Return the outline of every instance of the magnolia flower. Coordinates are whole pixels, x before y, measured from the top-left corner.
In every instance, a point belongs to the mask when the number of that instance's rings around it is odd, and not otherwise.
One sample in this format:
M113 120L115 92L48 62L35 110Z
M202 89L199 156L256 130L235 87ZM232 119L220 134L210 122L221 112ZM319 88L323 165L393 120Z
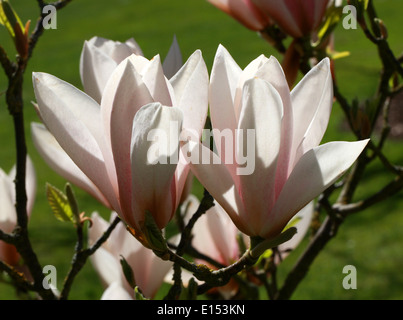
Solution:
M162 284L167 273L172 266L171 262L162 260L155 255L152 250L146 248L127 231L124 224L119 223L115 228L108 239L91 257L91 261L94 267L107 289L104 293L102 298L106 300L130 298L134 298L134 291L127 281L123 273L120 261L122 256L128 263L132 270L136 284L140 289L145 297L149 298L153 298ZM93 224L89 231L89 244L93 245L103 234L109 226L109 223L100 217L98 213L93 213L91 217ZM113 213L111 216L111 222L117 215Z
M212 70L210 86L210 111L215 141L221 140L220 132L230 130L234 139L215 154L203 145L190 142L190 150L202 149L202 154L210 154L215 164L191 163L192 172L229 215L239 230L250 236L258 236L268 239L276 237L295 214L337 180L354 162L369 141L349 142L333 142L318 146L325 132L330 115L333 99L331 74L328 59L324 60L312 69L290 93L283 71L279 63L274 57L268 58L261 56L252 62L242 71L224 47L220 46L217 52ZM254 166L254 171L250 174L240 175L245 164L226 160L241 158L247 145L255 150L254 156L247 158L246 167L251 162ZM252 130L254 136L244 134L248 130ZM228 158L230 151L233 156Z
M264 29L271 23L269 17L260 10L253 4L252 0L207 0L212 4L235 19L248 28L255 31L260 31Z
M259 9L259 10L273 19L283 31L295 38L300 38L306 36L308 36L320 26L330 0L251 0Z
M134 54L123 61L113 72L105 87L100 105L86 94L69 84L51 75L43 73L33 73L33 81L40 117L55 139L40 125L32 124L32 134L36 147L45 160L60 174L68 180L74 181L120 215L123 220L137 231L142 229L146 211L151 212L159 228L163 229L172 217L180 200L190 167L184 161L168 165L150 158L149 150L155 144L163 144L162 141L149 141L149 135L154 129L169 133L171 124L175 122L178 127L191 128L201 136L207 114L208 72L200 51L196 51L188 60L178 73L168 81L164 75L159 55L150 60ZM170 152L177 151L179 141L174 139L172 146L165 151ZM63 148L64 152L55 151L59 145ZM169 158L173 154L166 154Z
M239 239L244 242L247 247L249 244L249 238L240 232L224 210L217 202L215 205L199 218L193 229L192 246L199 252L204 254L225 267L230 265L238 260L243 254L239 246ZM278 251L281 255L281 261L294 249L298 246L305 236L309 228L312 219L314 208L312 202L295 215L295 223L293 219L290 223L299 230L296 235L290 240L282 244L278 247ZM190 195L183 204L181 208L185 221L189 220L194 212L198 209L200 202L195 196ZM227 285L216 289L227 299L228 299L236 293L238 286L235 281L232 281ZM216 267L203 260L199 260L196 262L206 264L211 268L216 269ZM276 263L281 262L277 258Z
M15 207L15 186L14 181L16 173L16 167L14 166L8 175L0 168L0 230L6 233L11 233L17 225L17 215ZM30 215L33 207L36 191L36 176L32 161L28 156L27 158L26 181L27 203L27 214ZM15 247L0 240L0 260L5 262L13 266L17 265L20 257Z
M102 94L108 80L114 69L126 58L133 54L143 56L143 52L135 40L131 38L124 43L99 37L94 37L85 42L81 53L80 62L80 73L85 92L93 98L99 103L101 102ZM173 42L163 65L164 72L167 78L170 78L183 66L181 53L175 36Z

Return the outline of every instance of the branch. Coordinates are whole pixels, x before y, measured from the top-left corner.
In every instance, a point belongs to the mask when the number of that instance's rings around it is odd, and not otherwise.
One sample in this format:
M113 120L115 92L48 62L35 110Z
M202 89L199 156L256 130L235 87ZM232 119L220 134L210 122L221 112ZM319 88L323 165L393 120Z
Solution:
M15 67L11 61L9 59L6 52L5 52L4 48L0 46L0 62L4 70L6 75L7 75L8 79L10 79L15 71Z
M285 300L290 298L299 284L305 277L308 272L311 265L315 259L330 240L336 236L338 229L342 222L342 220L337 220L333 219L328 216L310 243L293 268L288 274L286 279L282 287L275 298L277 300Z
M0 260L0 271L7 273L8 275L12 280L16 286L18 288L24 291L35 291L35 289L31 283L26 279L24 275L16 270L11 266L4 262Z
M214 200L210 194L205 189L203 199L202 199L198 208L183 230L182 233L179 245L176 248L176 256L181 257L189 247L191 243L192 237L192 230L195 224L200 217L207 212L210 208L214 206ZM170 289L165 299L173 299L180 294L182 285L180 264L178 262L174 262L173 270L174 270L173 278L174 284Z
M336 204L331 208L336 214L340 214L344 216L362 211L382 201L387 199L396 194L403 189L403 176L398 176L395 180L391 182L380 191L364 200L360 201L356 203L342 204Z
M82 240L80 235L77 243L76 250L72 260L71 267L65 280L62 291L60 296L60 300L67 300L69 294L73 283L75 278L84 266L88 258L98 250L107 240L112 232L121 220L119 217L116 217L112 223L110 224L108 228L103 234L93 245L93 246L87 249L82 249Z

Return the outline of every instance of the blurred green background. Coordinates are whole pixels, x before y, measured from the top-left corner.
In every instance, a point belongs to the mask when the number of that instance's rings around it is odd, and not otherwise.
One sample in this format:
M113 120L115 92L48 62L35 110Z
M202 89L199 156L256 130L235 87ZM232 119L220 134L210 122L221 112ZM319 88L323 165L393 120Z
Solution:
M178 39L185 61L196 49L201 49L208 68L211 68L216 49L220 43L228 49L240 66L244 67L260 54L280 56L265 42L253 32L246 29L204 0L112 0L75 0L57 14L57 30L47 30L40 39L25 76L24 93L26 125L29 153L35 164L38 182L37 196L30 222L30 233L34 247L43 266L49 264L56 266L58 273L58 288L60 289L70 263L75 243L75 231L73 226L57 221L51 212L45 196L45 183L49 182L63 190L65 181L50 170L32 146L29 129L30 123L38 120L31 103L34 99L31 78L32 71L48 72L80 88L79 59L84 40L89 39L95 35L122 41L134 37L141 47L146 57L150 58L159 53L164 59L175 34ZM332 240L314 263L308 275L295 292L293 299L403 299L403 201L401 193L383 203L349 218L341 228L336 239ZM348 99L370 97L376 90L380 65L375 47L365 38L360 30L343 30L340 25L336 32L336 50L341 51L350 51L352 55L336 62L337 79L341 90ZM403 42L401 36L401 16L403 12L403 2L396 0L374 0L380 17L384 20L389 32L389 41L395 53L400 54L403 50ZM0 167L6 171L10 170L15 161L15 149L12 122L6 107L4 95L0 95ZM78 277L71 291L70 299L99 299L104 290L89 261ZM364 183L357 194L357 199L373 193L392 178L382 172L382 167L375 162L366 174ZM346 128L340 108L335 104L325 140L353 140ZM23 22L32 19L31 31L40 12L36 0L10 0ZM105 218L109 217L109 212L85 193L75 188L81 210L89 215L94 211L99 211ZM344 265L356 265L358 276L358 289L346 291L342 286ZM385 149L388 156L397 164L403 164L403 142L395 139L388 142ZM305 245L306 241L283 262L279 269L279 281L280 285ZM9 36L4 28L0 28L0 43L7 51L11 57L15 55ZM12 288L0 282L0 299L12 299L17 298ZM4 93L7 85L5 75L0 73L0 92ZM195 193L201 194L201 187L196 184Z

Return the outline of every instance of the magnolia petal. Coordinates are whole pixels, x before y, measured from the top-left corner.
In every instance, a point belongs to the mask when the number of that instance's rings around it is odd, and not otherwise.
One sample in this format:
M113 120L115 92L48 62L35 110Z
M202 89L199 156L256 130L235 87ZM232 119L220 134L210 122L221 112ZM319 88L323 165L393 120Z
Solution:
M123 60L132 54L139 54L138 48L139 48L138 44L134 41L133 37L124 43L100 37L92 37L88 42L102 52L112 59L118 64Z
M85 92L98 102L102 101L101 100L103 91L109 77L118 64L114 60L101 50L89 42L85 41L82 51L80 59L80 72L82 83L84 87Z
M213 127L221 131L228 128L232 130L235 130L237 126L237 121L235 116L234 101L239 79L241 75L242 71L235 61L224 47L221 44L218 48L211 73L210 86L210 92L209 96L211 119Z
M294 8L293 1L264 0L252 0L253 3L263 12L271 17L285 32L293 37L298 38L303 36L302 30L300 28L298 18L298 8ZM289 6L293 6L290 8Z
M201 144L190 141L185 145L193 158L190 162L191 171L206 189L213 197L224 209L229 215L235 224L242 232L247 233L250 231L246 222L242 219L245 217L243 205L231 175L226 165L222 164L221 160L217 155Z
M105 88L104 95L101 104L102 115L105 128L105 134L107 142L112 150L113 158L110 156L110 152L104 155L106 165L111 181L117 181L120 203L122 211L131 214L131 186L131 172L130 149L132 128L134 116L141 107L154 101L150 94L140 75L136 70L130 59L126 59L117 67L111 76Z
M119 205L117 201L115 193L111 185L105 166L101 149L105 148L104 138L102 128L99 124L101 122L99 106L96 102L84 93L71 85L53 76L43 73L33 73L33 80L35 93L40 111L41 117L49 130L53 134L60 145L77 165L101 191L115 210L119 210Z
M299 221L294 225L297 229L297 234L293 236L290 240L278 246L281 253L281 258L282 260L288 255L290 251L295 249L300 243L304 238L311 224L313 216L314 210L314 201L312 201L297 213L290 222L291 224L295 218Z
M206 218L206 226L209 231L211 239L214 243L214 247L208 250L202 252L208 255L210 254L211 250L215 247L219 255L218 256L220 262L225 265L230 265L232 262L237 260L239 254L239 250L237 242L237 236L238 230L230 218L226 213L224 209L217 203L215 203L215 206L210 209L202 218Z
M203 215L199 218L193 229L192 234L193 234L192 243L193 247L201 253L205 254L222 264L226 261L217 247L216 243L213 238L214 235L209 228L209 221L214 220L212 221L217 222L216 212L211 210L216 207L215 206L220 205L216 202L214 208L211 208ZM190 206L192 209L186 217L185 222L191 219L193 215L197 210L200 204L199 200L193 196L187 199L187 202L184 203L184 206ZM219 231L217 233L224 231L219 227L218 227ZM224 233L223 237L228 240L225 233ZM228 216L227 216L230 221L232 222ZM215 217L210 217L213 215ZM230 253L227 251L228 255Z
M204 127L208 110L208 96L209 78L207 69L200 50L197 50L187 61L183 67L179 71L170 81L173 87L175 93L175 97L177 102L176 106L182 110L184 115L183 127L187 129L193 129L200 139L201 133Z
M242 72L238 80L236 92L234 100L234 107L237 123L239 120L239 116L241 111L241 107L242 93L245 82L255 77L258 71L261 67L263 65L268 61L268 58L266 57L262 54L257 58L247 65L247 66Z
M279 154L279 158L277 162L276 179L276 197L278 196L289 174L289 164L292 145L293 130L293 110L289 88L286 78L281 65L277 59L272 56L260 67L256 74L256 77L260 78L270 83L276 90L279 94L281 98L283 106L283 111L281 133L281 148Z
M312 149L303 155L291 174L284 187L262 232L261 236L268 238L272 235L281 232L287 223L292 217L296 213L325 190L344 174L347 169L353 164L366 146L369 140L354 142L331 142Z
M131 147L133 216L129 221L139 228L144 221L144 217L146 210L151 212L158 226L162 230L171 218L176 208L176 186L174 175L178 160L179 148L179 131L182 125L183 116L181 110L175 107L167 107L157 103L152 103L141 108L137 113L133 122L133 127Z
M256 31L260 31L264 29L270 22L269 18L265 15L259 10L255 6L250 0L241 0L239 1L228 1L229 10L229 14L231 15L240 22L246 27L252 30Z
M147 250L147 254L149 255L150 263L150 268L148 271L148 279L147 284L144 289L142 289L146 297L153 298L161 287L161 286L164 281L165 277L174 264L169 261L165 261L158 257L149 250L145 248L142 250Z
M279 94L271 84L259 79L252 79L245 84L243 96L243 107L240 117L237 144L237 152L243 154L236 159L241 159L246 156L246 165L239 166L246 172L240 174L241 168L237 168L240 175L240 193L247 212L245 212L246 216L243 217L254 231L255 236L259 233L259 229L263 226L262 222L269 213L275 202L275 181L278 156L280 151L283 108L282 100ZM254 153L249 155L251 145L252 144ZM241 150L240 141L243 141ZM251 131L253 136L248 135ZM246 171L247 167L252 167Z
M133 298L128 292L122 285L119 281L115 281L106 289L102 295L101 300L133 300Z
M171 79L180 69L183 65L183 61L181 52L176 36L174 36L173 41L166 57L163 63L163 67L164 73L167 79Z
M31 135L34 145L41 156L50 167L58 174L75 185L89 193L107 207L111 206L95 185L71 159L61 147L54 137L42 124L36 123L31 123Z
M16 225L17 219L15 205L15 198L14 196L15 192L12 192L13 183L9 176L0 168L0 230L5 231L3 232L9 233L13 230Z
M137 42L136 42L134 38L130 38L124 43L132 49L132 53L136 54L137 55L144 56L143 52L141 48Z
M323 137L327 127L332 109L333 99L333 85L330 67L330 60L326 58L313 68L297 85L294 89L291 94L293 106L294 118L294 131L292 159L294 166L299 159L306 151L318 146Z
M100 247L90 258L93 266L97 273L101 279L104 285L108 286L114 282L121 282L121 266L118 259L110 252L106 249L104 247Z
M160 56L156 55L153 59L152 58L142 71L143 80L149 90L150 93L154 100L159 102L163 105L172 106L173 104L172 98L170 93L170 89L168 86L168 81L165 76L161 63Z
M221 44L217 50L211 74L209 99L210 105L210 113L213 130L214 140L217 146L221 144L222 136L228 132L229 136L235 138L235 131L238 121L234 104L238 84L242 71L226 49ZM235 154L235 140L234 138L231 145L226 145L222 148L218 147L218 153L220 157L227 165L229 171L237 187L239 183L236 172L236 166L233 160L232 166L226 159L230 158L234 160ZM232 150L232 153L227 154L225 150ZM231 142L225 142L227 144Z
M100 216L98 212L93 212L91 216L92 224L91 228L88 229L88 236L89 246L93 246L98 239L102 236L109 226L109 223ZM103 244L106 246L108 242L107 242ZM111 235L111 237L114 233L114 231Z

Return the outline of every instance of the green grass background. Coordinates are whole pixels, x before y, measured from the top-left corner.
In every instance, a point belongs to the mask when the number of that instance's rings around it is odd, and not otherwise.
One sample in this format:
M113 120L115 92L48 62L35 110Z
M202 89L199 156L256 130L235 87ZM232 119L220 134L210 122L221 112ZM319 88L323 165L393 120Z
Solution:
M34 247L42 264L56 266L58 273L58 287L61 288L64 276L68 270L75 243L75 231L73 226L59 222L53 216L45 198L45 183L48 182L62 189L66 182L50 170L32 146L29 130L30 123L38 120L30 101L34 100L31 78L32 71L48 72L81 88L79 72L79 59L84 40L96 35L122 41L134 36L142 48L146 57L150 58L159 53L164 59L175 33L185 59L197 49L201 49L208 68L211 68L216 49L220 43L228 49L240 66L244 67L260 54L280 56L253 32L246 29L204 0L113 0L75 0L57 14L57 30L47 30L39 41L25 76L24 93L26 125L29 153L35 163L38 179L38 188L35 206L30 222L30 233ZM402 192L387 201L349 218L340 230L337 238L331 241L312 266L308 274L294 294L293 299L403 299L403 231L403 205ZM351 56L337 62L337 76L341 90L349 99L356 97L363 99L372 95L376 89L380 63L374 46L367 41L360 30L345 30L339 27L336 31L336 47L338 51L351 51ZM401 15L403 11L403 2L398 0L374 0L378 10L388 29L391 47L398 55L403 49L403 42L401 36ZM0 98L0 167L8 171L15 161L15 150L12 121L8 113L3 94ZM70 299L99 299L103 291L102 285L89 262L75 280ZM391 178L383 173L380 164L374 164L366 174L365 181L357 194L357 198L374 193ZM338 106L335 104L325 141L352 139L351 135L343 129L343 117ZM10 0L24 22L31 18L33 26L39 13L36 0ZM90 213L97 210L106 218L110 213L85 193L75 188L81 210ZM342 286L344 265L355 265L358 273L358 289L347 291ZM398 164L403 164L403 144L399 141L389 141L386 146L386 154ZM304 247L306 241L279 267L279 280L280 284ZM0 28L0 43L13 57L14 53L9 37L4 28ZM0 299L12 299L17 298L12 288L0 282ZM6 91L6 80L4 74L0 74L0 92ZM196 184L195 192L200 195L200 188Z

